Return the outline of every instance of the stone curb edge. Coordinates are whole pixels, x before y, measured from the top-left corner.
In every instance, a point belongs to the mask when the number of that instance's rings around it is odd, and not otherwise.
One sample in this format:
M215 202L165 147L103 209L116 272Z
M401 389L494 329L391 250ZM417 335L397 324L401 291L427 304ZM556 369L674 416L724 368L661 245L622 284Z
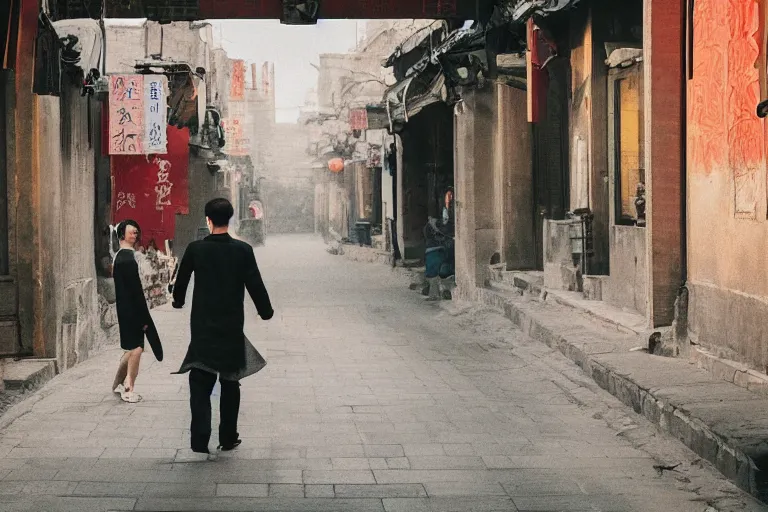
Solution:
M768 501L768 489L757 481L766 479L756 476L760 471L754 461L741 450L731 445L699 419L691 416L673 403L656 397L648 390L587 354L575 343L571 343L565 336L546 326L538 316L533 303L529 309L495 290L478 288L477 295L478 300L499 310L528 336L560 352L576 364L602 388L651 422L659 429L675 437L695 453L713 464L728 479L763 502Z

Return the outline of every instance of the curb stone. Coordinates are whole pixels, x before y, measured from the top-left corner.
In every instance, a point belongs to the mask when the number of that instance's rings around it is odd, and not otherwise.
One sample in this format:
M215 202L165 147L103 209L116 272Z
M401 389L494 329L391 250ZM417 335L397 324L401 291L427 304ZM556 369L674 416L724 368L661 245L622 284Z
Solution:
M646 418L663 431L675 437L698 455L712 463L722 474L738 486L764 502L768 501L768 474L761 470L768 466L768 436L759 437L766 429L754 432L755 439L746 441L724 424L710 425L692 414L686 404L660 396L656 387L634 381L628 371L621 368L621 360L633 358L644 358L650 364L666 365L677 364L682 371L703 371L691 367L685 360L657 358L646 354L630 353L628 348L637 343L633 337L602 329L597 325L586 331L579 324L583 317L573 310L561 305L534 301L529 297L509 296L494 289L477 289L479 301L500 311L527 335L561 353L571 360L602 388ZM605 337L612 348L590 351L590 344L595 345ZM744 419L734 418L733 422L740 427ZM552 313L556 313L558 322L553 322ZM755 399L763 399L758 394Z

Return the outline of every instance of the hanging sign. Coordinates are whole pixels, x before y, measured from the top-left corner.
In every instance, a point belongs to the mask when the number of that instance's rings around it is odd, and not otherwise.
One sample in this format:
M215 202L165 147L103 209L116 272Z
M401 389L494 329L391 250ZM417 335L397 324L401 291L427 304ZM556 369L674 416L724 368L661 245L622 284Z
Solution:
M166 154L167 152L167 88L167 77L159 75L152 75L145 78L145 92L144 96L145 100L145 153L150 154Z
M154 75L111 75L109 93L109 155L167 154L167 80L164 76Z

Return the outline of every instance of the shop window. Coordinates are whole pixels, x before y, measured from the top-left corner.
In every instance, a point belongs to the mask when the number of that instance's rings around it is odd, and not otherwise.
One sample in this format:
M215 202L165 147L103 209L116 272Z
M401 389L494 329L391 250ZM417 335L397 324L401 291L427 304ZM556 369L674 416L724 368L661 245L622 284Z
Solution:
M614 82L615 91L614 100L615 113L614 118L615 164L616 224L645 226L645 195L644 100L642 66L635 66L621 74Z

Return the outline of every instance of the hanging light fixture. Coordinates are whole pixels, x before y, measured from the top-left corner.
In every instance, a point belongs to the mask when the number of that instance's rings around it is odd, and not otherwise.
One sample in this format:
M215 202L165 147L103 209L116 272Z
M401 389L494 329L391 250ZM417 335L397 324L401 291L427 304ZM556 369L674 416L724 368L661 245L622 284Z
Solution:
M328 166L329 170L334 173L338 173L344 170L344 162L342 158L334 158L328 161Z

